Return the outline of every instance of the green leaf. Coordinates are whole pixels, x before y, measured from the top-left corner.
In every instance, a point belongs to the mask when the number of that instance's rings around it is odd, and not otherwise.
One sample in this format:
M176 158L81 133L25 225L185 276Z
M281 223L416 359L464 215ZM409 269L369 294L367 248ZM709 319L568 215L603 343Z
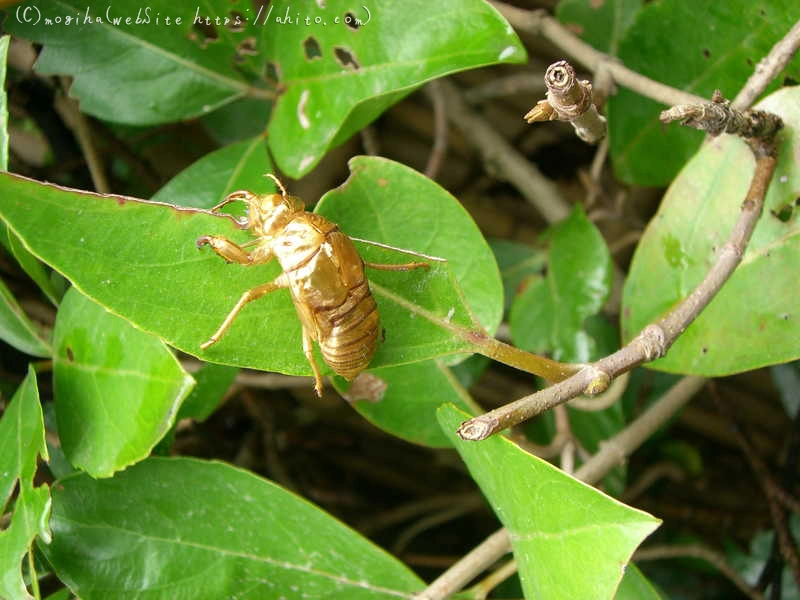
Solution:
M217 217L203 211L60 188L0 172L0 215L33 253L65 275L86 295L144 330L156 334L183 351L224 364L304 375L311 372L301 348L300 324L288 293L282 290L253 303L244 309L224 339L203 353L199 347L214 332L244 291L271 280L280 272L277 264L252 267L229 265L209 251L199 252L194 243L202 235L221 235L242 243L251 238L228 218ZM349 198L348 203L331 200L327 214L342 214L336 220L344 231L449 258L449 263L431 262L430 271L370 272L371 285L387 336L372 362L374 367L404 364L470 350L470 343L447 328L472 326L472 321L450 269L463 284L465 292L480 310L477 316L491 331L500 319L500 282L491 254L474 223L454 198L418 173L387 160L362 158L352 162L358 169L334 197ZM380 263L402 263L419 257L364 244L357 244L364 260ZM422 230L435 226L439 231L422 239L409 229ZM382 231L381 226L403 227L402 231ZM373 229L359 229L370 222Z
M43 420L35 373L30 367L28 374L8 405L0 421L0 506L5 507L18 479L19 489L9 527L0 532L0 598L33 598L27 593L21 570L21 561L29 550L37 534L46 541L50 540L48 521L50 502L48 486L33 487L33 480L39 455L47 461L48 457L45 441Z
M332 146L342 142L388 107L427 81L461 70L501 62L522 62L526 54L514 31L493 7L483 0L446 0L433 4L422 0L400 3L382 2L367 8L339 0L297 6L286 0L273 2L261 9L243 4L234 10L228 0L208 0L200 7L179 8L167 0L156 0L144 7L132 0L119 0L111 7L99 1L56 0L32 11L52 23L8 19L11 32L45 44L36 69L43 74L61 73L74 76L71 94L80 100L84 112L112 121L143 126L201 116L240 100L252 100L243 110L268 112L268 103L278 94L271 115L269 144L281 169L294 178L310 170ZM239 15L241 24L222 25L223 18L235 18L234 11ZM196 19L220 19L220 24L198 25ZM237 132L222 132L227 139L236 138ZM124 19L118 23L110 22L107 16ZM85 23L86 15L101 22ZM357 17L362 23L346 22Z
M645 537L655 530L659 521L650 515L624 505L593 488L574 479L548 463L526 452L507 439L497 435L480 443L462 441L455 432L457 426L469 416L449 405L438 411L439 423L450 438L502 523L508 530L526 598L553 600L584 598L600 600L613 598L632 553Z
M45 444L43 419L36 381L35 373L30 366L27 376L14 395L0 419L0 507L4 507L8 501L17 480L27 485L31 485L36 469L38 456L41 455L46 461L48 456Z
M194 384L193 379L183 371L176 359L160 340L135 328L131 324L94 303L73 288L66 294L58 312L54 334L54 380L59 436L65 453L71 463L96 477L106 477L146 457L171 426L179 406Z
M474 221L459 202L438 184L410 168L387 159L363 156L351 159L349 164L352 175L345 184L325 194L315 210L335 222L345 225L348 235L447 259L447 264L479 322L492 334L502 318L502 290L500 277L491 250ZM386 285L401 273L370 271L370 282ZM449 307L442 314L447 315Z
M57 306L60 300L60 295L55 286L50 274L44 267L23 245L17 237L7 230L5 224L0 224L0 241L17 261L22 268L37 285L53 305Z
M550 352L556 360L571 362L586 362L593 356L596 342L586 330L585 319L601 310L609 294L612 274L610 254L602 236L580 207L576 206L571 215L548 232L550 245L547 276L530 279L527 287L514 301L511 311L510 323L512 336L517 346L540 354Z
M661 600L662 596L657 592L653 585L641 572L633 563L626 565L625 573L614 600Z
M311 504L272 483L224 464L190 459L152 458L107 480L94 480L85 475L64 478L55 488L53 503L53 543L42 548L60 578L83 600L206 598L282 598L297 600L302 598L393 599L409 596L425 585L400 562Z
M560 0L556 10L556 17L570 30L596 49L613 56L617 55L620 41L642 7L642 0L609 0L601 2L586 0Z
M628 68L661 82L709 99L714 89L720 89L726 96L733 97L751 74L754 67L800 18L800 4L792 0L741 3L711 2L700 11L695 4L681 0L665 0L647 4L628 31L620 47L619 56ZM702 133L683 127L665 127L657 120L663 105L643 98L623 87L609 99L608 106L610 149L616 175L627 182L642 185L667 185L698 148L703 137ZM800 59L794 58L784 74L800 80Z
M449 369L434 359L404 366L372 369L368 375L363 375L347 390L338 377L334 381L337 389L347 397L357 411L371 422L385 431L408 441L433 447L450 447L451 443L438 425L436 419L436 411L442 404L451 403L468 412L476 414L469 396L459 384Z
M800 172L795 158L800 150L800 88L794 87L778 91L760 104L760 108L780 114L786 125L779 138L778 164L765 200L765 207L740 265L713 301L678 339L664 358L648 365L668 372L716 377L800 358L800 313L797 309L797 280L795 266L800 258L800 212L797 208ZM752 153L738 137L722 136L705 145L686 167L669 189L637 248L624 289L622 330L624 339L630 340L646 325L660 317L690 293L706 274L736 221L754 169Z
M242 23L241 31L233 32L224 26L204 28L193 26L194 17L226 18L232 9L229 0L209 0L198 6L180 8L169 0L154 0L145 7L133 0L117 0L112 5L101 0L56 0L43 4L29 3L19 9L5 22L10 32L43 44L43 49L36 64L36 70L42 74L64 74L74 76L70 94L79 100L82 111L108 121L138 125L149 125L185 119L205 114L238 99L250 96L266 96L268 91L251 86L252 70L259 68L246 61L236 69L237 46L250 36L262 36L262 29L248 20ZM213 42L204 36L212 28L217 37ZM31 21L16 16L25 14L26 7ZM168 16L172 23L165 24Z
M180 407L176 421L185 418L191 418L201 422L209 417L219 405L239 372L239 369L222 365L210 364L205 364L192 375L196 383L194 388Z
M208 154L191 165L173 178L153 196L152 200L181 206L210 209L221 201L225 196L234 191L243 189L258 193L275 192L275 184L263 175L273 171L267 152L265 140L259 136L226 146Z
M500 239L490 239L489 243L497 261L503 283L505 310L509 310L518 293L524 288L524 282L531 277L541 275L547 263L547 253L542 249L512 241Z
M0 279L0 339L31 356L44 357L51 356L52 350L49 343L30 320L20 306L4 282Z
M525 60L525 52L513 30L492 6L483 0L444 0L434 3L423 0L408 0L404 2L383 2L365 7L343 0L328 0L324 3L305 3L301 9L287 0L272 2L274 15L309 18L312 26L275 26L265 31L266 52L275 63L283 90L274 107L271 127L276 127L280 135L270 135L270 145L280 169L295 178L309 171L330 147L352 135L386 108L426 81L464 69L501 62ZM344 24L346 15L362 19L363 25ZM313 25L318 17L325 25Z

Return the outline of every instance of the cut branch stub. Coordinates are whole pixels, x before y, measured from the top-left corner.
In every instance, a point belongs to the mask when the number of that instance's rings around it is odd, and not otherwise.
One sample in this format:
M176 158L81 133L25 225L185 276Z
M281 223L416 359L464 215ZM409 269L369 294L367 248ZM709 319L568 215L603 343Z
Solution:
M579 138L588 143L597 143L605 137L607 129L605 118L599 114L592 101L592 85L588 80L577 80L574 68L567 61L559 61L550 65L543 76L548 91L546 100L542 100L523 117L529 123L541 121L558 120L571 122Z

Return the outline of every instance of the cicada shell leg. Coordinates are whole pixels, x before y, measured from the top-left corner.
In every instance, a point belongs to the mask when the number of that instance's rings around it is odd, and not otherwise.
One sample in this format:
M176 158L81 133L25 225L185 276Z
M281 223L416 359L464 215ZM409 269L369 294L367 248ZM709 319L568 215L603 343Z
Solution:
M320 371L313 354L313 339L304 325L302 332L303 351L312 369L315 380L315 390L319 398L322 397L322 389L323 385L322 378Z
M220 340L221 337L226 333L237 316L245 305L271 292L279 289L289 287L288 278L283 273L272 281L244 292L234 307L227 316L216 332L205 342L199 347L204 350Z
M209 245L215 253L221 257L229 263L233 262L248 265L253 262L251 255L241 247L233 242L223 237L218 236L204 235L197 239L196 244L199 249L204 245Z
M407 271L419 268L429 269L430 267L429 263L425 262L413 262L401 264L388 264L365 262L366 267L378 270L393 271Z

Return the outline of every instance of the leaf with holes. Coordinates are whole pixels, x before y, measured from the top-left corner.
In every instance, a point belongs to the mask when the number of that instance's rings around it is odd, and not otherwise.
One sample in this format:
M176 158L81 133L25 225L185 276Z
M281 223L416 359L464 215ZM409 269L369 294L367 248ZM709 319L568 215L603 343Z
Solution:
M600 600L613 598L633 551L659 524L658 520L646 513L624 505L594 488L576 480L545 461L533 456L502 436L495 436L479 443L461 440L454 430L469 416L449 405L438 410L439 423L450 438L495 512L508 531L526 597L553 600L584 598Z
M495 9L484 0L445 0L433 3L426 0L408 0L404 2L384 2L363 6L347 0L329 0L324 3L306 3L298 14L298 7L287 0L273 3L273 15L307 18L311 26L284 26L272 28L266 38L267 52L274 64L282 91L276 103L271 124L280 134L269 137L279 168L294 177L307 172L331 146L346 139L374 119L386 108L426 81L464 69L500 62L521 62L525 57L525 52L515 34Z
M709 99L714 89L719 89L727 96L733 96L751 75L754 67L800 18L800 4L794 0L737 3L723 2L706 3L701 11L692 3L681 0L650 2L642 9L620 45L619 56L628 68L669 85ZM703 138L702 133L683 127L661 125L657 117L664 106L621 87L617 93L609 98L608 107L610 152L616 174L627 182L642 185L667 185L698 148ZM800 58L796 57L783 73L796 80L800 79ZM784 78L779 75L772 89Z
M28 15L41 15L41 20L8 19L10 31L45 45L36 67L40 73L73 75L72 92L87 113L116 122L145 125L191 118L237 103L237 112L255 110L257 115L269 113L272 101L269 144L281 169L294 178L310 170L329 148L347 139L389 106L429 80L457 71L499 62L520 62L526 57L520 41L499 13L484 0L446 0L434 3L417 0L401 3L382 2L368 7L343 0L294 5L288 0L268 4L231 6L230 0L207 0L201 7L181 6L167 0L155 0L144 7L133 0L118 0L111 6L99 0L59 0L40 6L31 4L18 9ZM225 140L241 134L240 125L232 132L212 121L211 126Z
M765 201L765 207L741 263L711 303L677 340L665 357L647 365L668 372L716 377L800 358L800 314L798 310L796 266L800 260L800 171L796 158L800 147L800 88L790 87L770 95L759 107L781 115L786 126L779 135L778 163ZM657 319L688 295L708 272L737 219L754 170L752 154L743 141L729 136L721 136L705 145L672 184L638 246L624 290L622 327L624 339L630 340L647 324Z
M80 101L81 111L110 121L138 125L156 124L200 116L243 97L270 99L274 94L259 81L264 60L251 56L249 41L263 35L262 28L242 16L237 26L235 11L228 0L211 0L200 6L181 6L169 0L152 0L145 6L133 0L118 0L111 4L102 0L56 0L46 3L31 2L16 8L14 14L24 16L5 20L10 32L44 44L35 68L39 73L72 75L74 79L69 93ZM227 17L228 26L221 25ZM218 18L220 26L212 24Z
M109 313L73 288L68 291L59 309L54 334L54 388L59 436L64 451L71 464L86 471L94 477L106 477L146 457L171 426L179 406L194 385L193 379L183 371L176 359L160 340L131 326L127 321Z
M251 238L229 219L198 210L113 196L104 196L46 185L11 174L0 174L0 215L34 253L70 279L87 296L146 331L155 333L180 350L220 363L295 374L310 374L310 368L302 350L300 324L288 293L281 290L247 306L223 340L202 353L199 347L215 330L243 292L277 276L278 264L249 267L227 264L212 252L199 252L194 243L202 235L221 235L242 243ZM466 351L472 347L464 328L473 326L473 318L464 301L458 280L477 309L477 317L490 331L498 325L501 309L500 279L489 249L473 221L453 197L419 173L385 159L361 158L354 161L354 173L342 189L332 193L319 207L348 233L358 233L373 240L449 258L450 262L431 262L430 270L370 273L370 282L387 336L371 364L375 367L403 364ZM363 259L376 263L408 262L409 254L358 243Z
M57 574L83 600L169 600L180 598L344 598L351 600L393 600L410 597L424 588L424 583L399 561L313 505L270 482L228 465L185 458L151 458L108 480L95 480L84 474L65 477L54 488L52 527L54 541L42 549Z

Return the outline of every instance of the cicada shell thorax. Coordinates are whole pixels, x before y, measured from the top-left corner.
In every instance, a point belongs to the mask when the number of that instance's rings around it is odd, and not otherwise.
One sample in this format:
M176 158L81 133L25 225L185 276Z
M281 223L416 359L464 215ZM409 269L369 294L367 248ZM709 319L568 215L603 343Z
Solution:
M291 293L301 321L320 346L324 359L334 372L348 379L352 378L368 365L376 349L379 327L377 308L368 286L363 263L352 242L337 226L318 215L306 213L296 215L272 241L272 250L289 280Z

